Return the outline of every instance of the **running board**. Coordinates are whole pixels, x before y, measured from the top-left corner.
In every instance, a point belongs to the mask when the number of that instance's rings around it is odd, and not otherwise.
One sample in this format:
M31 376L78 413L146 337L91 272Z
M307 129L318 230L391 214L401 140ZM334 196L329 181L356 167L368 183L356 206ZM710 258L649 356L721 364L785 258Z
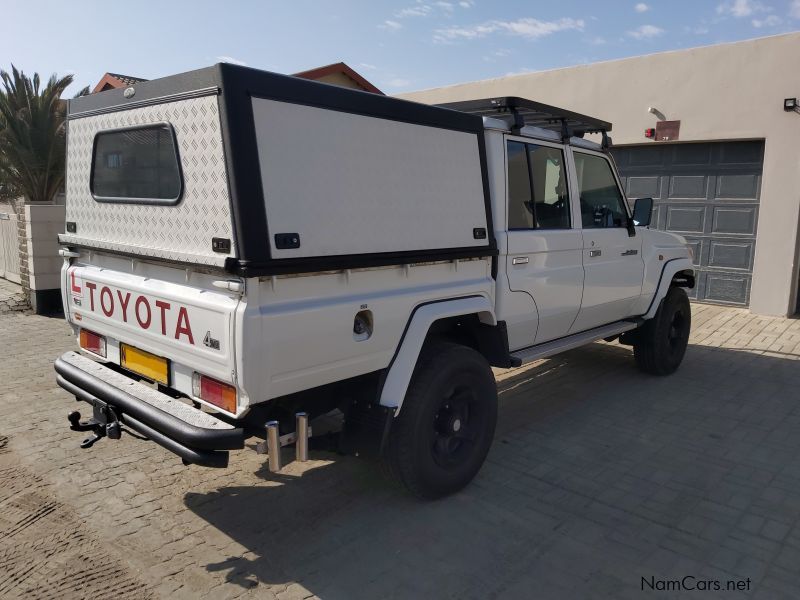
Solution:
M637 328L639 323L631 321L621 321L575 334L562 338L526 348L511 353L512 360L519 366L576 348L598 340L618 335L627 331Z

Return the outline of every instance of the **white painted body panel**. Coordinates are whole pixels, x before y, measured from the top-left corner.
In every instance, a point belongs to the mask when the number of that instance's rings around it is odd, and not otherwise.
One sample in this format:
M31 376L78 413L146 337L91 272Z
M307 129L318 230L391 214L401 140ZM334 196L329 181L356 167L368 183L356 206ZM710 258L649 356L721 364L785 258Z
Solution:
M248 281L247 300L240 306L237 322L242 332L239 338L241 363L242 383L252 397L266 400L386 368L394 356L412 313L419 305L437 301L478 295L486 298L490 308L493 302L494 282L491 277L491 261L486 258L455 262L451 261L412 266L386 267ZM374 329L370 339L360 340L353 333L354 316L361 310L372 310Z
M74 328L85 328L106 337L107 362L120 363L119 344L123 342L170 360L170 386L192 397L192 375L195 371L228 383L237 384L234 352L235 314L240 298L237 294L214 288L213 283L219 276L128 259L100 253L83 251L73 262L65 260L62 269L62 295L67 319ZM247 406L249 399L246 390L239 388L240 405ZM217 342L218 348L204 345L206 335Z
M642 236L638 235L630 237L625 227L602 229L586 229L582 230L584 275L583 294L579 313L569 332L579 332L628 317L633 314L633 307L641 295L644 267L641 256ZM624 254L631 251L636 253L631 255ZM598 252L602 254L592 255Z
M535 338L528 340L524 346L547 341L566 335L579 313L583 289L584 271L582 261L582 241L580 231L574 230L554 231L512 231L508 233L509 247L506 265L509 289L513 292L525 292L532 296L536 304L538 315L538 328ZM514 258L528 259L528 263L514 264Z
M253 98L253 107L263 188L270 233L298 233L301 246L293 249L278 249L273 234L269 238L272 258L313 257L487 246L487 238L475 239L473 229L487 227L483 185L479 157L478 136L474 134L258 98Z
M61 273L67 318L75 329L83 327L107 337L107 362L120 364L119 343L124 342L170 360L171 386L192 397L191 374L196 371L236 385L239 393L238 415L245 413L251 404L384 369L392 362L413 312L421 305L436 302L441 314L451 317L446 300L480 297L484 321L493 324L494 285L490 259L474 259L244 280L244 296L217 288L213 283L229 277L120 258L110 255L83 252L71 265L67 258ZM354 316L364 309L373 314L373 334L363 341L353 334ZM176 337L179 310L183 308L192 332L193 344L183 332ZM207 332L220 343L219 351L203 346L203 339ZM162 329L161 306L168 302ZM138 319L134 306L142 298ZM144 303L151 308L149 324ZM119 299L128 297L125 311ZM89 295L93 284L94 310Z

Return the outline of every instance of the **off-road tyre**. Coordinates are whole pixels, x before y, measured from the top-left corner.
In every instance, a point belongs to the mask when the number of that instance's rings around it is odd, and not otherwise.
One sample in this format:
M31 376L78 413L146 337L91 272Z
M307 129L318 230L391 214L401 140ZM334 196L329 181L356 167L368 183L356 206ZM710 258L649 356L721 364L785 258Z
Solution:
M691 329L691 308L686 291L682 288L673 286L669 290L654 317L643 324L636 333L634 345L634 356L638 367L646 373L663 376L674 373L680 365L685 354Z
M469 347L445 341L434 341L423 348L400 411L392 425L383 458L386 473L416 496L427 499L439 498L459 491L473 479L483 464L492 442L497 418L497 393L495 380L488 362L480 353Z

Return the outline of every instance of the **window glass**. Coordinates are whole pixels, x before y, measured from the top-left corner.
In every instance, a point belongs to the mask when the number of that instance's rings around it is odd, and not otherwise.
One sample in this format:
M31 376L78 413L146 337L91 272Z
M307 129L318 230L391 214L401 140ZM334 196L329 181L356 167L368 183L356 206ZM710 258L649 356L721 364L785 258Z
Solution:
M560 149L517 142L508 142L507 148L508 160L508 203L509 229L549 229L570 227L569 199L563 153Z
M560 149L544 146L528 145L529 159L533 189L535 222L537 228L547 229L570 228L570 214L566 172L564 166L563 153Z
M574 157L579 185L582 222L584 228L627 227L627 213L624 207L623 199L616 182L609 162L603 157L575 152Z
M531 203L531 191L526 150L525 144L517 142L508 142L507 148L508 160L508 229L528 229L533 228L533 215Z
M173 129L164 123L146 127L98 133L96 137L94 147L91 183L91 190L97 200L137 201L163 203L174 203L181 196L182 184Z

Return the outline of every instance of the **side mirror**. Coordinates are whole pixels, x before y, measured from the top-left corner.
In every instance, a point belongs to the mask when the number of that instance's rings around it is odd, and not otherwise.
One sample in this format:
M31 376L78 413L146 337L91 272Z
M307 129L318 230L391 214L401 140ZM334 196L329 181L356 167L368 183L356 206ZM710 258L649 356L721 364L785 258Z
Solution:
M635 226L641 226L645 227L650 225L654 201L653 198L637 198L635 202L632 219Z

